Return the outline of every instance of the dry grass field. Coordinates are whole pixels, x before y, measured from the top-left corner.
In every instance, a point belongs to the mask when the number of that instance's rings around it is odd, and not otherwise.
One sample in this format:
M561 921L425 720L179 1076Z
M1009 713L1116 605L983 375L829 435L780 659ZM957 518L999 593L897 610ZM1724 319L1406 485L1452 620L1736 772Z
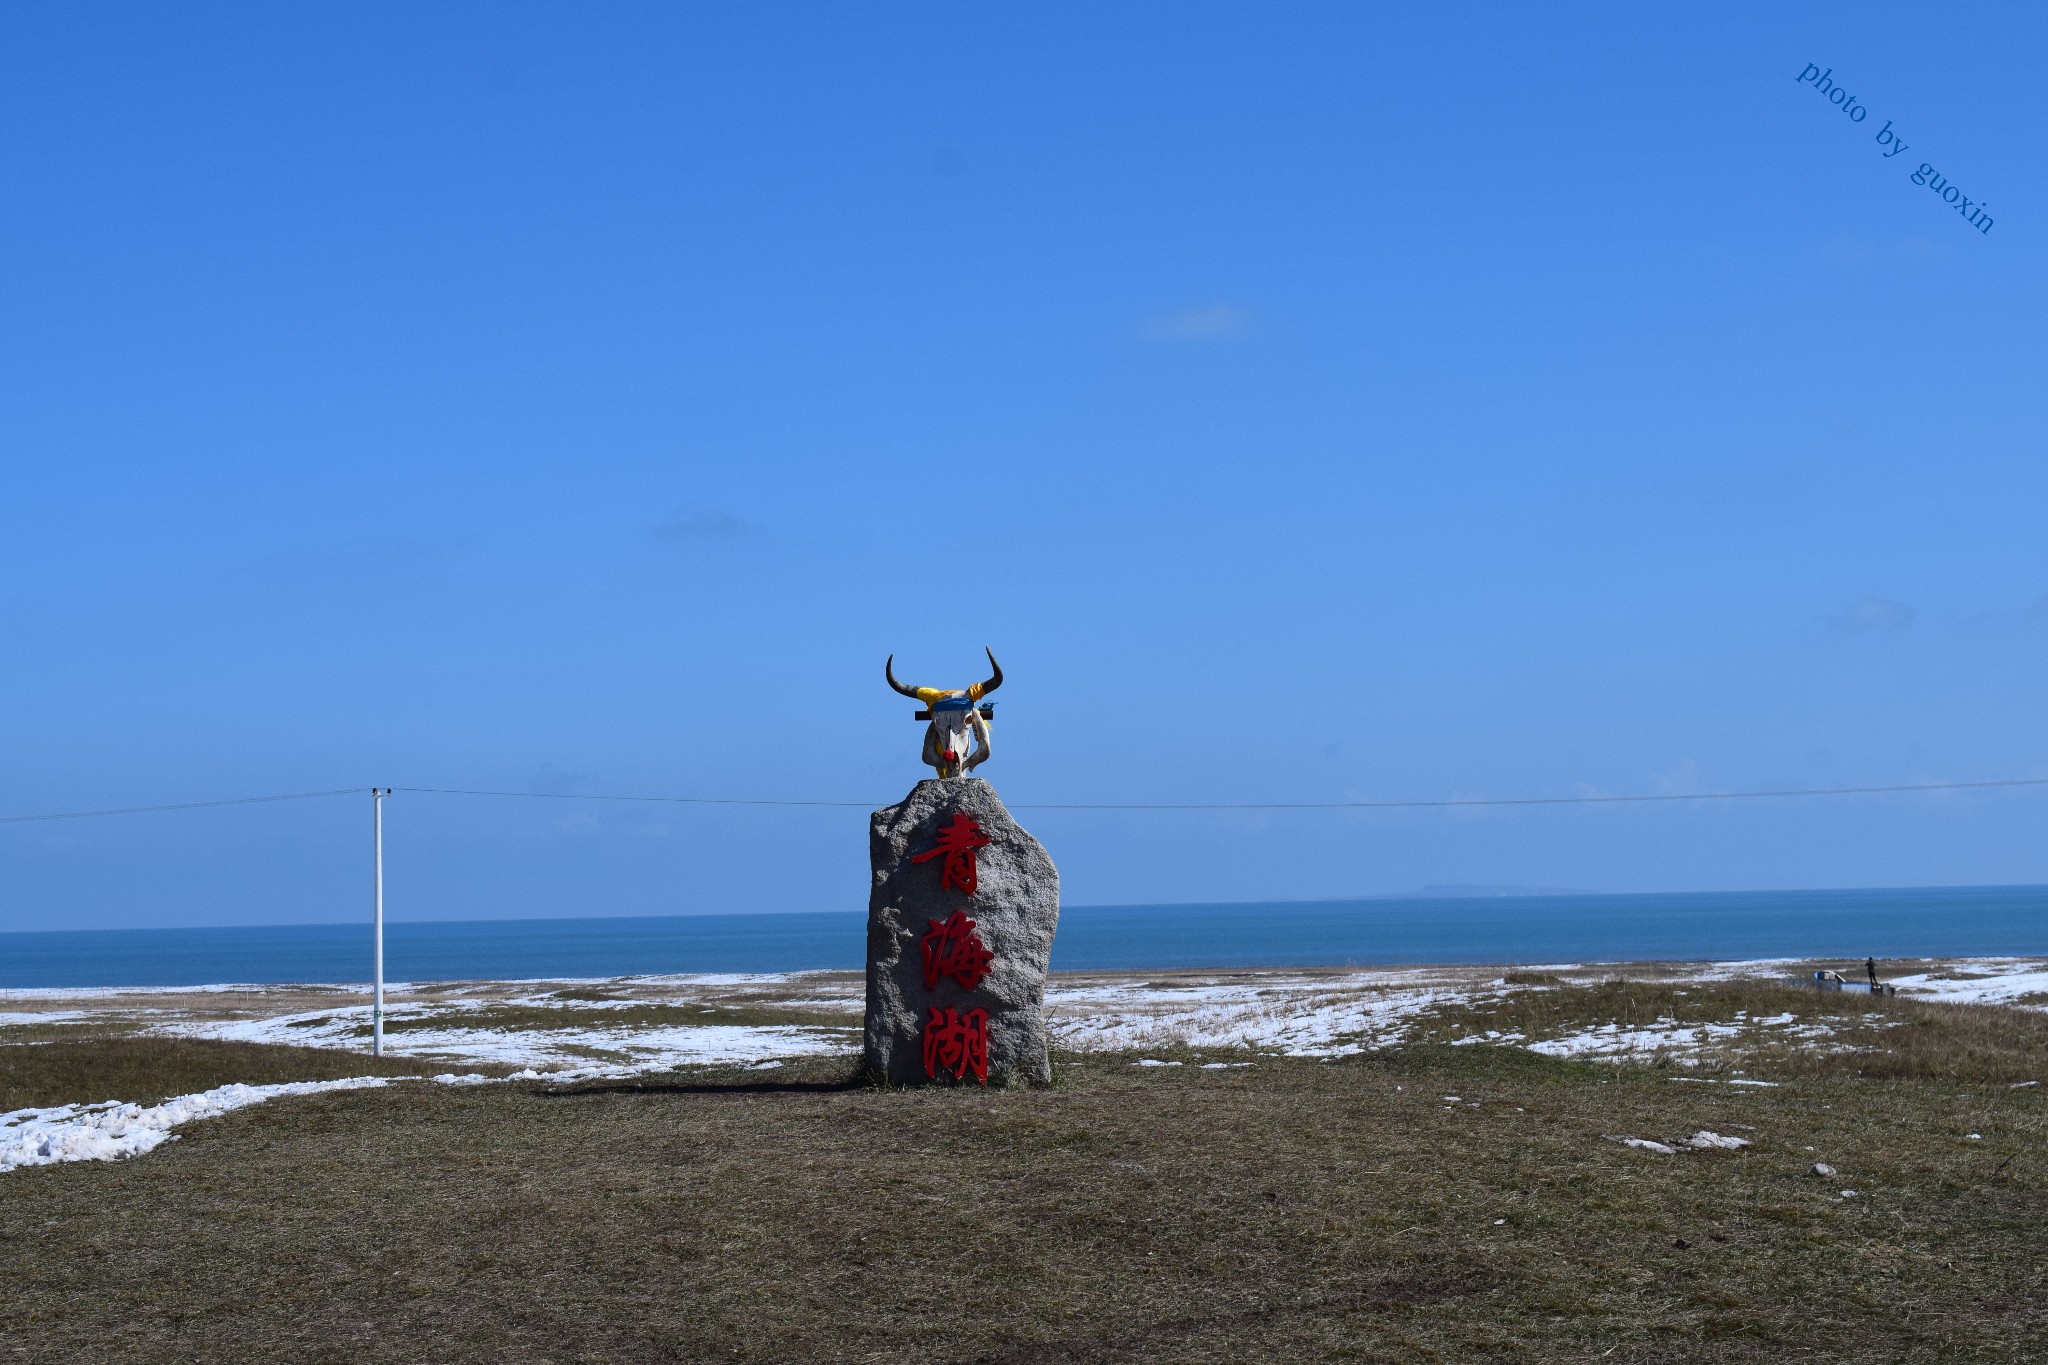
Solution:
M122 1037L62 1040L0 1047L0 1111L118 1098L147 1102L233 1083L254 1085L375 1075L419 1076L433 1068L400 1056L380 1058L336 1050L182 1038Z
M1544 1057L1499 1038L1645 1022L1683 1027L1812 1011L1813 994L1773 984L1617 982L1565 985L1436 1009L1395 1046L1320 1058L1191 1046L1063 1055L1050 1090L889 1092L852 1085L848 1056L567 1084L525 1081L455 1087L422 1081L280 1100L189 1125L178 1140L132 1161L23 1168L0 1176L0 1356L21 1361L586 1362L1699 1361L2048 1359L2048 1126L2044 1016L1995 1006L1870 999L1842 1015L1857 1026L1795 1048L1784 1031L1704 1066ZM8 1104L183 1094L220 1081L348 1075L368 1060L323 1050L104 1036L0 1047ZM1702 1130L1748 1142L1738 1149L1682 1145Z

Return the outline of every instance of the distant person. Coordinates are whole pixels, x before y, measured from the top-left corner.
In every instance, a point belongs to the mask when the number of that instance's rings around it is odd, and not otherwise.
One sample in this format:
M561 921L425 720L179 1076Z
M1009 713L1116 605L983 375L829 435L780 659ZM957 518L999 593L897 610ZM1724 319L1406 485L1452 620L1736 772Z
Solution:
M1879 984L1875 966L1874 957L1866 959L1866 971L1871 989L1875 994Z

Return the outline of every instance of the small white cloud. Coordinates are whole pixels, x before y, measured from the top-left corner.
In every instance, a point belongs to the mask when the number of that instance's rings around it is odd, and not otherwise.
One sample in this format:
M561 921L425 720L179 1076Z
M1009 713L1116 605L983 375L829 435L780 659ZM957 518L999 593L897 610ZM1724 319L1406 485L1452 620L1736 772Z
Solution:
M1654 788L1657 793L1667 795L1690 795L1702 793L1708 789L1702 783L1698 764L1688 757L1680 761L1670 769L1653 777Z
M754 534L758 528L740 519L722 512L702 511L677 517L654 527L654 535L659 539L672 541L738 539Z
M1145 319L1141 329L1147 335L1156 339L1175 341L1205 341L1216 340L1243 333L1250 325L1253 317L1247 310L1226 304L1213 304L1183 309Z
M1851 633L1897 632L1910 627L1918 616L1916 610L1909 604L1872 595L1857 599L1839 614L1826 618L1827 624L1836 630Z
M535 794L572 794L586 790L591 786L592 780L588 775L567 770L549 762L543 764L536 772L528 788L529 792Z
M1853 237L1844 236L1835 238L1822 248L1822 256L1832 264L1855 267L1869 264L1877 259L1879 252L1868 243Z

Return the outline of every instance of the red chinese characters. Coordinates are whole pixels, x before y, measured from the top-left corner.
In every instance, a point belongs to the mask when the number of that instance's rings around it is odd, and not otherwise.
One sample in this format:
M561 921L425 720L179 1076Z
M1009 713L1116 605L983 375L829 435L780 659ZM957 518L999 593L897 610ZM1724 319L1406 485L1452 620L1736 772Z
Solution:
M923 863L941 855L945 857L941 882L944 887L958 890L969 896L976 894L978 883L975 850L991 843L973 817L964 811L957 811L951 823L937 831L937 842L933 848L912 857L914 862Z
M961 1011L941 1006L931 1006L923 1035L923 1060L926 1077L936 1079L941 1072L950 1072L955 1080L964 1080L970 1070L979 1084L987 1084L987 1011L980 1008Z
M963 911L955 911L947 920L928 920L929 927L921 941L924 980L927 991L936 989L941 979L950 975L962 988L972 991L986 977L993 955L979 936L975 920L967 918Z
M935 1080L944 1074L962 1082L971 1074L978 1084L987 1085L989 1013L985 1008L960 1009L931 1004L921 1039L925 1077ZM980 936L976 921L957 909L945 920L931 919L921 941L924 988L933 992L949 976L962 990L973 991L986 979L994 956ZM950 822L937 830L935 846L912 857L919 864L943 857L941 886L972 897L978 890L977 850L992 844L972 815L956 810Z

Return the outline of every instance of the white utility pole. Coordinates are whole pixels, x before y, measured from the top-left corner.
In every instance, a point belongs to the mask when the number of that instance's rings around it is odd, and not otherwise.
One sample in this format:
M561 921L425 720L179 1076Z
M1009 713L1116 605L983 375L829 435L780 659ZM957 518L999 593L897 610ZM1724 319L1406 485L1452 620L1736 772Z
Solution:
M382 833L382 800L392 792L390 788L372 788L373 811L374 901L373 924L373 1055L381 1056L383 1040L384 992L383 946L384 928Z

